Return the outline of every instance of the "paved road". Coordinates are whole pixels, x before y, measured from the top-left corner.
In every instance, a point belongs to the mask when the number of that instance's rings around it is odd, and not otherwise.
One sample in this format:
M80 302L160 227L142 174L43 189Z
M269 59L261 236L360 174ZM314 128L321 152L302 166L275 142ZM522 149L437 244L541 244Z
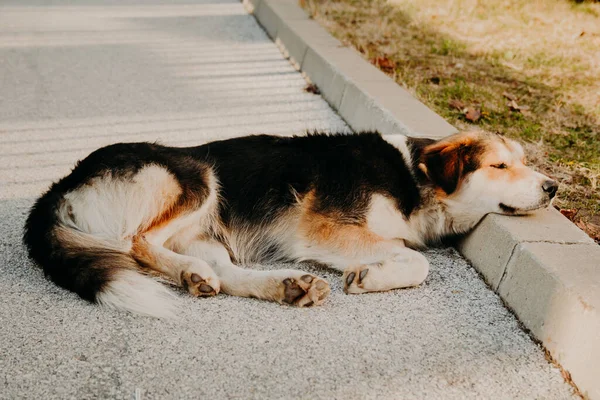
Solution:
M294 398L309 399L514 398L559 399L573 396L557 369L546 361L542 350L520 329L519 324L467 263L452 248L426 252L432 265L430 277L421 288L360 296L343 295L339 273L303 267L326 277L334 286L330 300L321 308L299 310L260 301L223 296L198 300L185 297L179 321L161 321L97 308L50 284L27 259L19 239L29 205L51 181L68 172L73 163L97 147L118 141L156 140L177 145L199 144L210 139L253 133L293 134L308 129L343 130L348 128L320 97L302 91L305 83L237 1L130 3L115 0L104 5L84 1L50 0L46 6L18 0L0 5L0 314L0 398L62 399L121 398L163 399L204 398Z

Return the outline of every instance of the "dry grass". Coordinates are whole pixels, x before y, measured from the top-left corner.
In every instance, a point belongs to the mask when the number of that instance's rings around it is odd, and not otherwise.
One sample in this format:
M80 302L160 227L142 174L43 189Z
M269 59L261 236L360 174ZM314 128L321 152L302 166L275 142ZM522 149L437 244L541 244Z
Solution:
M368 59L457 127L462 128L474 125L519 139L524 142L531 156L531 162L560 181L561 187L556 204L561 209L572 210L564 213L600 241L600 22L600 3L554 0L300 0L311 15L343 42L354 47ZM470 108L482 115L474 121L465 111Z

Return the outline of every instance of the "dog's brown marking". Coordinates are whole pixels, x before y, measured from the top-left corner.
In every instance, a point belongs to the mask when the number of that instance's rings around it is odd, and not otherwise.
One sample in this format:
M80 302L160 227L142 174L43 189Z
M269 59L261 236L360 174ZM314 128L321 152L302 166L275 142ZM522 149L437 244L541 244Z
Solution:
M491 167L486 170L486 176L490 182L503 180L511 182L517 182L526 178L526 176L531 172L521 164L519 165L514 165L504 169L500 169Z
M383 238L369 230L366 223L366 218L362 219L358 218L349 219L344 216L342 212L332 211L325 213L316 210L316 194L312 190L303 197L300 207L300 212L298 228L300 236L310 245L315 245L327 248L345 255L350 255L355 253L359 250L369 248L384 240Z
M454 135L448 138L437 142L425 148L421 155L419 167L436 186L440 187L444 192L439 195L450 195L459 187L466 174L475 170L480 166L482 157L486 150L489 139L483 134L476 132L468 132Z
M157 197L164 199L162 208L157 213L148 223L140 227L138 232L142 234L160 229L178 217L192 212L196 210L201 206L208 196L210 191L209 183L211 170L198 164L192 172L194 174L186 184L181 184L176 177L171 176L171 179L164 181L159 193L156 194Z
M150 250L148 244L143 235L139 234L140 235L135 235L132 239L132 244L130 252L131 255L142 267L150 269L156 269L153 267L157 264L157 260L153 253Z
M503 140L499 142L489 144L485 153L482 158L481 165L486 167L486 176L490 181L499 180L506 180L510 182L516 182L525 179L532 171L525 166L523 153L517 145L510 140L497 136ZM501 164L505 164L507 168L495 168ZM499 155L504 152L505 158ZM509 155L508 159L505 154Z

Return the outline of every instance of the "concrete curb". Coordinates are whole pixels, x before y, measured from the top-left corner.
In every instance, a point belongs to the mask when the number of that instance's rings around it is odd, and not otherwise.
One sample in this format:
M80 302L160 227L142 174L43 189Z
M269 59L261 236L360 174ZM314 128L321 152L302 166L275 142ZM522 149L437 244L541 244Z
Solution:
M568 371L585 397L600 400L600 318L600 248L582 231L556 211L548 209L530 216L518 218L490 214L466 237L458 243L458 249L467 258L537 339L541 341L553 357ZM294 0L245 0L248 8L272 39L278 43L284 52L317 86L326 100L355 131L377 130L384 134L396 134L440 138L456 132L455 128L408 93L383 73L363 59L358 53L344 46L317 23L309 18Z

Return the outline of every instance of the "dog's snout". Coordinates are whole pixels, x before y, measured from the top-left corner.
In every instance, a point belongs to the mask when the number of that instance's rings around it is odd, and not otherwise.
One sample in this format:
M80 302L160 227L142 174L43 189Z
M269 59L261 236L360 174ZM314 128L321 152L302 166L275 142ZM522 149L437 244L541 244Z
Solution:
M554 197L558 189L558 184L556 181L550 180L546 180L542 185L542 187L543 191L547 193L551 199Z

